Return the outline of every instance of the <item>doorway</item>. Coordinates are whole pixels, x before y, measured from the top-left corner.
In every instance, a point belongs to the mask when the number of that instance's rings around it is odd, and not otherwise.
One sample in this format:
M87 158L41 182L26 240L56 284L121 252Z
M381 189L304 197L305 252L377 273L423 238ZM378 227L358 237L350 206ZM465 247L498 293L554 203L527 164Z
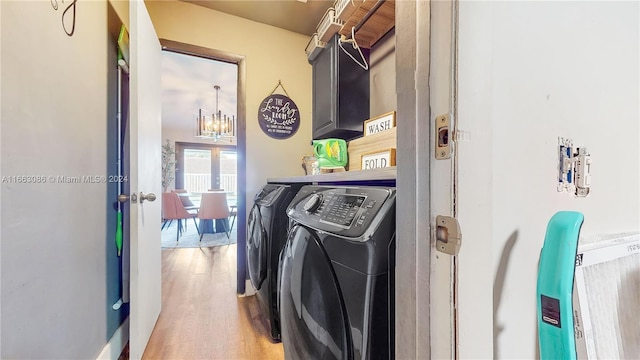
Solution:
M199 143L193 140L193 135L186 139L174 138L176 146L176 168L175 187L185 186L184 151L181 155L177 145L186 145L181 149L210 150L210 157L203 152L198 154L211 161L210 181L205 180L205 184L211 184L212 189L229 187L228 201L237 204L236 212L237 252L237 280L236 293L244 294L247 275L246 270L246 193L245 189L246 181L245 157L246 153L246 87L245 83L246 75L245 57L225 52L163 39L159 39L164 51L190 56L201 59L220 61L237 66L236 89L237 101L235 105L235 118L232 117L235 141L229 142ZM201 135L198 131L196 119L185 116L185 121L190 121L192 133ZM197 152L193 151L189 154L196 156ZM216 90L216 104L218 99Z

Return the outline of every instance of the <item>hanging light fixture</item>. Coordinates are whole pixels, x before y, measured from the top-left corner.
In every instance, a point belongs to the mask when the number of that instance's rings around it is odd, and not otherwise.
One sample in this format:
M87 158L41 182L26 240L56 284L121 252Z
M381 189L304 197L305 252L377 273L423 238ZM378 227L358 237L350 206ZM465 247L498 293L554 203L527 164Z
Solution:
M236 128L236 122L235 115L231 116L223 115L218 106L218 93L221 87L215 84L214 88L216 91L216 109L214 113L207 114L207 110L200 109L197 118L197 124L196 137L203 138L213 139L215 142L223 139L229 141L235 136Z

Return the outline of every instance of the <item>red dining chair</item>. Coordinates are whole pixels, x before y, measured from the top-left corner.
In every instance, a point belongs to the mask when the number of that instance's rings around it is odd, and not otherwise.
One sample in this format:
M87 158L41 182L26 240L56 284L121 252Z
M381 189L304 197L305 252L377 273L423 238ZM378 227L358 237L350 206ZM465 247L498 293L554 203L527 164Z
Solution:
M190 218L193 219L195 225L199 232L197 221L196 221L197 213L187 211L179 198L177 193L173 192L171 193L167 193L166 202L172 204L174 209L174 213L167 214L172 216L171 220L178 220L178 223L176 235L176 240L178 242L181 231L182 231L181 220ZM165 201L165 194L163 194L163 201ZM171 205L167 205L167 209L168 207ZM164 209L164 203L163 206Z
M230 213L231 214L228 216L233 218L229 229L229 232L231 232L235 223L235 221L237 217L237 206L235 205L231 205L230 208ZM223 192L226 190L219 188L217 189L208 189L209 192Z
M165 226L170 226L172 222L176 219L177 214L176 209L172 195L172 193L162 193L162 208L163 222L161 230L165 229Z
M229 229L227 229L228 219L230 215L228 204L227 205L226 193L222 192L208 192L206 193L202 193L202 197L200 206L200 210L197 215L200 220L226 220L221 222L228 239L230 240ZM204 234L204 231L200 233L200 242Z
M198 208L191 200L188 195L189 194L187 190L181 189L176 189L172 191L178 194L179 194L179 198L187 210L197 210Z

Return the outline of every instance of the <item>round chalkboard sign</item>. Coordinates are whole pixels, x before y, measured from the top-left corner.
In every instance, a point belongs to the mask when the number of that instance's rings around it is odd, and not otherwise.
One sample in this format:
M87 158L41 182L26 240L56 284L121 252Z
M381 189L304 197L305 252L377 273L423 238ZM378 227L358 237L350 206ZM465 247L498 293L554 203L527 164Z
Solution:
M300 114L297 106L288 96L277 94L272 94L264 99L260 106L258 114L258 121L263 132L269 136L276 139L286 139L294 135L298 130L300 123Z

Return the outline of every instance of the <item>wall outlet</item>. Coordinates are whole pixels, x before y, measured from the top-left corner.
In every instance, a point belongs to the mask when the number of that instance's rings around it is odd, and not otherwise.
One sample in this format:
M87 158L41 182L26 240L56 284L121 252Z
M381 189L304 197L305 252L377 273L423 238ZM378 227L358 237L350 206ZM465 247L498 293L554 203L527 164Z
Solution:
M569 192L578 197L585 197L590 193L591 177L590 171L591 159L590 155L585 147L578 148L574 148L572 140L559 137L558 148L558 184L557 188L558 192Z

